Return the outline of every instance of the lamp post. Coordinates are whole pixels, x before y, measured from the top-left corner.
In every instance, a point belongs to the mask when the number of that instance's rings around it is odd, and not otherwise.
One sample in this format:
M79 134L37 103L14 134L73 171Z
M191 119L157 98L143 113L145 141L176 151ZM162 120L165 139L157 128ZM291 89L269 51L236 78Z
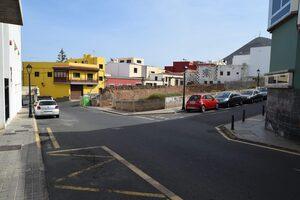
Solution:
M260 87L260 69L257 69L257 87Z
M183 93L182 106L182 110L185 110L185 100L186 86L186 71L188 68L186 65L184 68L184 75L183 79L184 77L183 82Z
M31 79L30 74L31 76L32 67L29 63L26 67L27 73L28 73L28 77L29 93L29 118L32 118L32 104L31 100L32 102L31 91Z

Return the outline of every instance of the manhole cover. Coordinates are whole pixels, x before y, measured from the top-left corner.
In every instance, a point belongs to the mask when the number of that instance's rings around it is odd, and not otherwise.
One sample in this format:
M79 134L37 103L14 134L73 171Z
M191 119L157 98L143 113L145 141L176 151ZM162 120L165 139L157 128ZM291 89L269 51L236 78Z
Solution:
M21 145L3 145L5 146L0 146L0 151L5 151L20 150L21 149Z

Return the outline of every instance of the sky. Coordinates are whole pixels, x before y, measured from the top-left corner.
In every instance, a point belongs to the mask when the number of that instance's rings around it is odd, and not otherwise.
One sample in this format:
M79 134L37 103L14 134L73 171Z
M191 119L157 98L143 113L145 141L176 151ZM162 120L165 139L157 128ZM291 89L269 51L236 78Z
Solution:
M268 13L268 0L252 0L248 1L242 0L23 0L22 4L24 25L22 29L23 45L22 43L23 61L55 61L59 51L62 47L69 58L81 57L85 52L108 59L120 57L141 57L145 59L145 64L159 66L171 65L173 61L185 59L206 61L211 60L220 60L259 35L263 37L272 37L267 31Z

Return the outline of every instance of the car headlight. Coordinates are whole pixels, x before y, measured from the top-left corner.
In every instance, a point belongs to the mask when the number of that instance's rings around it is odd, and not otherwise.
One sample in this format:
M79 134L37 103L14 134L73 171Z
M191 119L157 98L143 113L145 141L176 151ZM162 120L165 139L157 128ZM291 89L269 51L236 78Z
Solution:
M229 98L227 98L222 101L226 102L229 101Z

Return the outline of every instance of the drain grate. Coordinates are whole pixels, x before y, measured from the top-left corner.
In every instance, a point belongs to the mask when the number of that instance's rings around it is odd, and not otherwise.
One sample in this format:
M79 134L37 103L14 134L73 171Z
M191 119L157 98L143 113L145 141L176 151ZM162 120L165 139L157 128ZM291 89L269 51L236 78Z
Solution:
M5 146L0 146L0 151L7 151L20 150L21 149L21 145L3 145Z

